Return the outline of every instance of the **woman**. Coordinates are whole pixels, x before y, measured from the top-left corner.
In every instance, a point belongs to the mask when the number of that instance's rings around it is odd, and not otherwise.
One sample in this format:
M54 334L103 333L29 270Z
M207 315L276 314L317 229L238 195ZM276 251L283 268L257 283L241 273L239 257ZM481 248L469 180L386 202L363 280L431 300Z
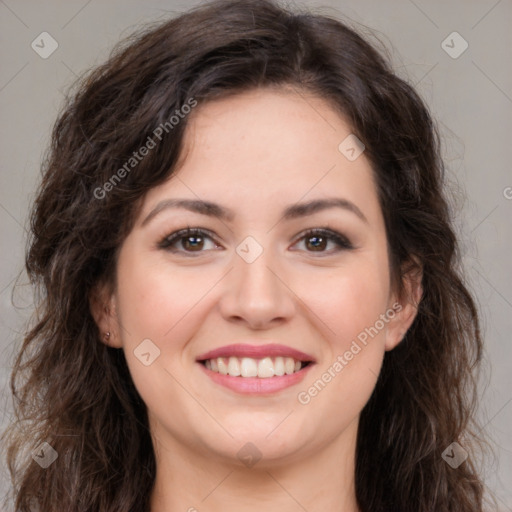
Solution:
M211 2L134 36L82 82L56 123L42 183L32 214L32 235L26 261L29 274L42 293L36 322L28 333L13 372L12 383L20 425L11 429L9 459L15 494L15 510L74 511L269 510L392 511L483 511L483 484L476 470L473 371L482 356L477 311L461 276L444 183L437 131L423 102L369 43L340 21L306 13L294 14L267 0Z

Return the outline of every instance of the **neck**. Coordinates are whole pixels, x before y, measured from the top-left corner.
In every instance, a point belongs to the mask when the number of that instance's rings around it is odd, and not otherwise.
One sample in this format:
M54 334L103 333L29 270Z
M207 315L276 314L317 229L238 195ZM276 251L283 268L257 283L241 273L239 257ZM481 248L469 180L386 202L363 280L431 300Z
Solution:
M157 461L157 472L155 485L151 498L151 512L167 512L172 509L187 512L223 512L230 509L239 512L258 512L263 509L269 512L295 512L299 510L310 512L359 512L355 495L355 445L357 426L357 421L323 449L313 448L310 453L288 457L285 464L282 460L267 461L264 457L251 468L245 467L238 462L195 450L167 439L163 448L162 443L154 442Z

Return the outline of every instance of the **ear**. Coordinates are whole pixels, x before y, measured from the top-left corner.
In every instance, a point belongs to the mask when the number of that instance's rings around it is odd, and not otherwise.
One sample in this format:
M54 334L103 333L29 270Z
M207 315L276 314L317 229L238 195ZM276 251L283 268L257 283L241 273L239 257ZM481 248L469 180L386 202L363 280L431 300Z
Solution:
M99 337L102 342L111 347L116 348L121 348L122 346L114 292L111 287L103 283L99 283L92 290L89 297L89 304L91 313L99 330Z
M401 268L407 267L407 270L402 270L401 278L403 286L403 291L399 296L395 291L391 295L388 311L395 311L394 315L389 321L386 334L385 346L385 350L389 351L395 348L401 341L412 324L417 314L419 304L423 295L422 279L423 273L421 264L415 257Z

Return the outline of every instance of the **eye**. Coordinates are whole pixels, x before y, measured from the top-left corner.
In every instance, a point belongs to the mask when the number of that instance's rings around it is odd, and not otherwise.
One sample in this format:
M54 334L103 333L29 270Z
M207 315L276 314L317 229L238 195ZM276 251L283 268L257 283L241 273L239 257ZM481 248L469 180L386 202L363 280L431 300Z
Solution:
M304 233L294 245L296 245L300 242L304 244L308 252L332 253L344 250L350 250L354 248L350 241L346 237L335 231L324 228L315 228ZM334 247L334 250L325 250L329 247Z
M213 239L212 235L206 230L198 228L186 228L173 233L167 236L159 242L158 247L171 252L199 253L208 250L212 250L220 248L220 247Z

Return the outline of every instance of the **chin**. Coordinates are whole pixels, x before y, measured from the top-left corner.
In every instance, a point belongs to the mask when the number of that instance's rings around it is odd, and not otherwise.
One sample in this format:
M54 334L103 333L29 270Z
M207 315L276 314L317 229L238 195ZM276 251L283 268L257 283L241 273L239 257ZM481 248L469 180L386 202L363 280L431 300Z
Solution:
M257 425L251 425L248 418L248 424L237 428L233 427L229 430L235 438L233 439L223 435L224 441L220 444L218 435L210 448L223 458L231 460L236 459L236 463L250 467L257 464L259 468L275 466L281 463L287 463L296 458L300 448L307 445L306 440L299 436L295 437L289 427L279 432L270 430ZM276 421L275 425L280 424ZM283 420L282 416L279 421Z

